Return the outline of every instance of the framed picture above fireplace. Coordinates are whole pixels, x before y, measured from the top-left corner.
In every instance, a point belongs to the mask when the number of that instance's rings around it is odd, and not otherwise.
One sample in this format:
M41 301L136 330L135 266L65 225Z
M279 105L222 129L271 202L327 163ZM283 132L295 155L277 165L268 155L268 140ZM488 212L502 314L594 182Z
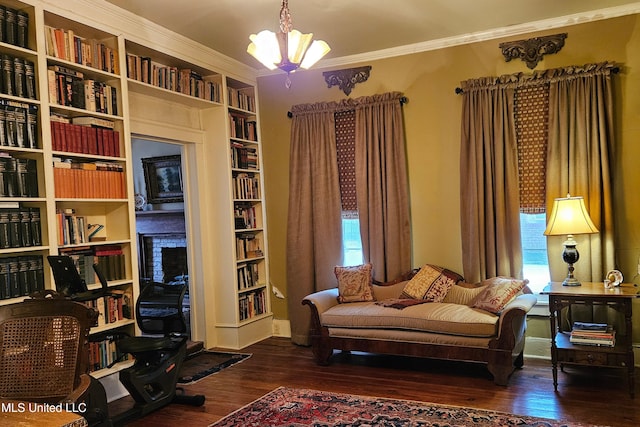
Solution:
M173 155L171 156L166 156L147 158L141 158L143 168L147 194L147 201L152 204L163 203L174 203L183 202L183 188L181 164L181 155Z

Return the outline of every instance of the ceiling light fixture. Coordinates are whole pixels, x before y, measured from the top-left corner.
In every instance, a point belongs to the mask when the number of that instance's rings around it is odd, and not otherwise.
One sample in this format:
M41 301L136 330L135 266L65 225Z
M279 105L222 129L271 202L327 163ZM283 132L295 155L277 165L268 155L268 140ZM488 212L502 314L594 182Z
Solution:
M286 72L287 76L286 85L288 89L291 83L289 78L289 74L299 68L308 69L329 52L330 48L326 42L319 40L312 40L313 33L305 34L293 29L287 0L282 0L282 5L280 13L280 31L276 33L266 30L250 35L251 42L246 51L272 71L278 68Z

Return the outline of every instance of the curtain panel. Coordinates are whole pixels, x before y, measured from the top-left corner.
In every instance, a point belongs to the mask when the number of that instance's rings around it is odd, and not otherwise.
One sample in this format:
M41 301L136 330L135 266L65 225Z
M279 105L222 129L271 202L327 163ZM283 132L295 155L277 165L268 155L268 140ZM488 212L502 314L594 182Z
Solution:
M411 237L406 153L401 101L402 94L396 92L360 98L356 108L356 183L358 211L364 259L372 263L374 278L379 281L390 281L411 270Z
M302 299L310 293L335 286L334 266L342 264L341 206L337 164L334 114L337 107L337 103L322 103L310 105L299 105L292 108L292 120L290 158L287 240L287 284L288 304L292 341L297 344L309 345L310 312L309 308L301 304Z
M580 262L575 264L575 274L583 281L602 281L608 271L615 268L615 252L613 206L612 164L614 145L614 124L612 75L617 69L617 65L607 62L566 68L554 71L550 79L549 96L549 149L547 159L547 206L551 206L555 198L564 197L569 193L573 196L583 196L590 216L600 233L575 236L580 254ZM557 253L548 253L552 280L560 281L566 276L567 266L562 261L559 249ZM562 248L563 236L548 236L549 248Z
M463 269L465 280L473 284L489 277L498 276L522 277L522 258L519 213L519 193L518 161L514 112L514 100L515 88L512 82L495 84L495 80L487 78L463 82L463 97L460 168L461 172L461 218Z

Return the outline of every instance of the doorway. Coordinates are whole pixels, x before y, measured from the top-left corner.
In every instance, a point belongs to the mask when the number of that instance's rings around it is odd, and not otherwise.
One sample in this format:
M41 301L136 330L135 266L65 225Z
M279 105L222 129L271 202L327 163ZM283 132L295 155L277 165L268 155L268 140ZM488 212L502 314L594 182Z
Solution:
M188 191L184 191L182 167L184 147L182 143L161 141L145 137L132 137L132 155L136 217L136 226L138 257L138 271L141 289L148 283L152 282L175 286L184 286L186 291L183 303L183 313L187 327L187 334L191 339L191 305L189 275L189 259L187 226L185 218L185 208L188 204Z

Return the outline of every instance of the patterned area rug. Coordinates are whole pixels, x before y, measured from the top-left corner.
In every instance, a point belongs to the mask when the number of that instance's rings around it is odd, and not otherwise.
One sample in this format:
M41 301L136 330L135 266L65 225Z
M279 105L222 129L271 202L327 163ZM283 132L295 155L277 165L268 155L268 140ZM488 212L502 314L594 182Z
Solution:
M251 354L245 354L218 352L203 350L188 357L183 364L180 374L180 378L177 384L186 385L192 384L210 375L218 372L233 365L242 361L251 356Z
M440 405L421 402L340 394L311 390L280 387L213 424L209 427L313 426L324 427L350 426L369 427L434 426L441 427L480 426L495 427L499 426L572 427L587 426L582 424L560 422L550 419L522 416L506 413L470 408Z

